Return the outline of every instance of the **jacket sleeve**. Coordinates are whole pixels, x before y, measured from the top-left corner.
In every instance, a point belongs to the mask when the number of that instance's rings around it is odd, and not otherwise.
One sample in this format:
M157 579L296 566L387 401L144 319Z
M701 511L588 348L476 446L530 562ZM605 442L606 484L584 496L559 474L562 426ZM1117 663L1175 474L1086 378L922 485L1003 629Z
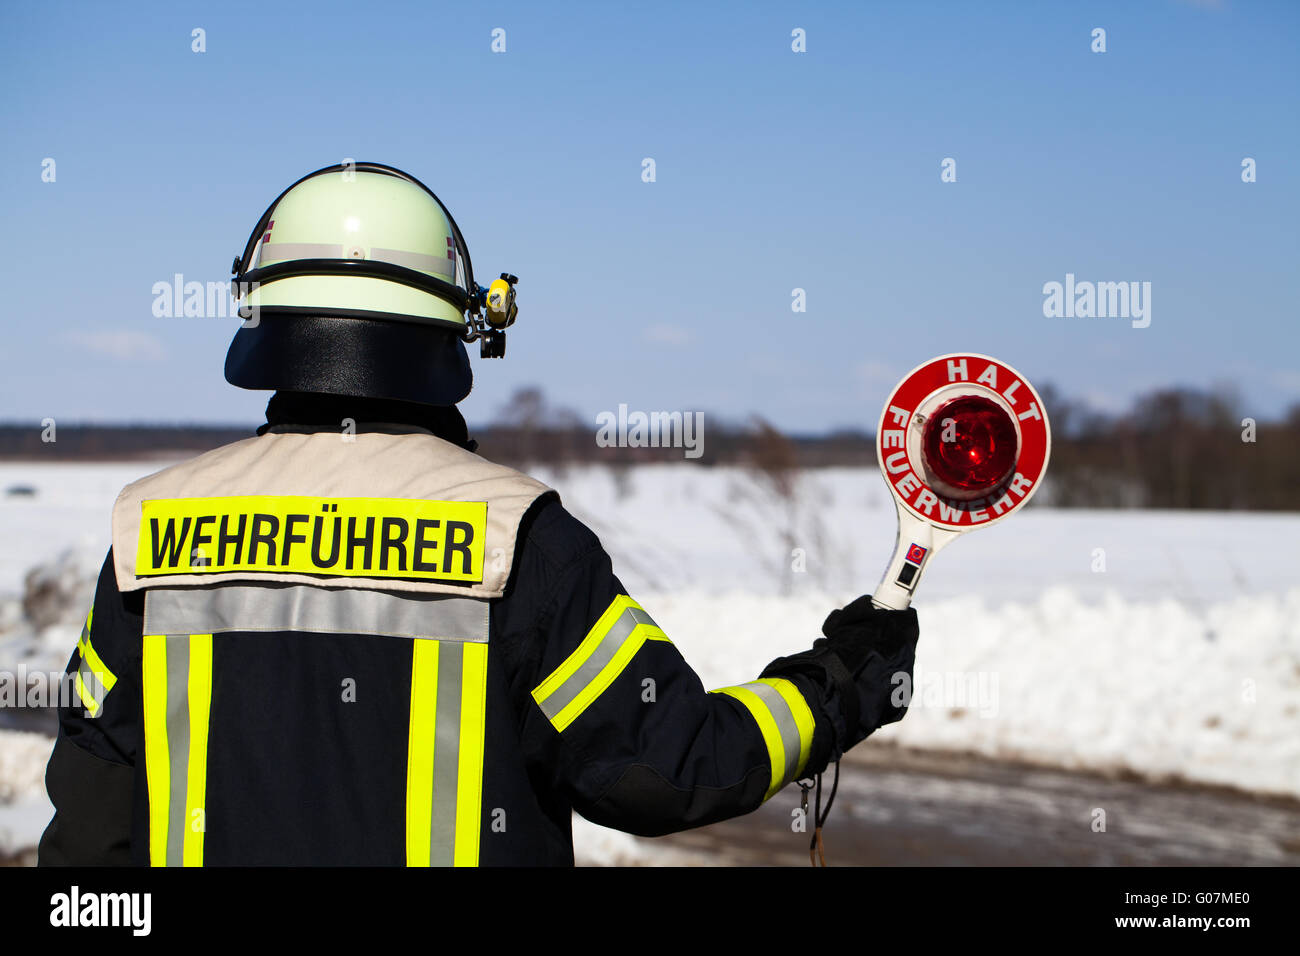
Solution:
M833 680L824 685L802 673L756 679L708 691L652 615L624 590L596 536L556 504L537 518L521 556L517 587L543 589L549 599L538 609L533 637L535 653L520 669L525 743L537 769L584 816L597 823L641 835L661 835L748 813L793 781L821 771L836 752L838 709Z
M70 687L67 706L59 706L59 733L46 772L46 788L56 813L40 840L37 865L128 865L131 861L130 849L136 750L140 715L139 652L142 621L138 596L120 594L116 585L111 550L100 573L93 603L67 669Z

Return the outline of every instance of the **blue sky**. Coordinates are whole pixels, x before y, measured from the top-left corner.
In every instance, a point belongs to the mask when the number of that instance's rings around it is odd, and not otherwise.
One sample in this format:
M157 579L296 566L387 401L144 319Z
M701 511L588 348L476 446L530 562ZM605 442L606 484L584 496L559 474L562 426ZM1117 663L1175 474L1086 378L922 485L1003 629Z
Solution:
M152 285L172 277L221 282L264 206L298 175L349 157L398 165L430 184L457 215L483 281L506 269L519 275L520 317L504 361L475 362L476 388L463 407L472 423L493 418L516 388L532 383L591 420L603 409L700 410L737 420L755 412L792 431L873 426L890 387L908 369L936 353L967 349L995 354L1031 377L1112 410L1146 389L1172 384L1236 386L1248 413L1267 418L1300 399L1296 294L1300 199L1300 4L1154 0L1138 3L799 3L709 4L173 3L4 5L0 10L0 67L8 94L0 106L5 307L0 314L0 421L258 421L267 396L227 386L220 371L235 319L154 318ZM1042 287L1070 273L1080 280L1151 282L1151 326L1140 330L1123 318L1045 318ZM1258 182L1241 182L1242 158L1255 158ZM956 159L957 182L939 181L943 158ZM506 29L506 53L491 53L491 30ZM791 52L792 29L806 30L807 53ZM806 289L807 312L791 312L792 289ZM193 28L206 30L206 53L191 52ZM1095 27L1106 29L1106 53L1090 51ZM642 158L656 160L656 182L641 181ZM40 178L45 157L57 161L55 183Z

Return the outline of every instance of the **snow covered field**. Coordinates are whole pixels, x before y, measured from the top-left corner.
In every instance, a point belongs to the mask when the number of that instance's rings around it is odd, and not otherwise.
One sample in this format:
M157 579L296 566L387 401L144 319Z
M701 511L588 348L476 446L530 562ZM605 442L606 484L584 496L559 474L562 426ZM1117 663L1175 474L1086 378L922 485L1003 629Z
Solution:
M877 736L910 746L958 749L1061 766L1136 772L1300 797L1300 515L1060 510L1033 507L1007 522L965 537L935 559L918 596L922 636L911 713ZM802 474L788 499L753 472L680 464L538 472L600 536L628 590L653 614L710 687L751 679L773 657L809 646L828 611L873 588L893 545L894 519L886 488L872 469L832 469ZM108 539L109 507L121 486L159 464L54 465L2 463L0 493L14 485L33 486L36 496L0 496L0 669L62 669L72 649ZM0 847L22 845L48 818L40 777L49 742L29 735L0 731ZM36 633L18 604L27 570L65 554L60 574L84 580L60 621ZM582 824L574 831L582 860L605 863L647 858L645 843Z

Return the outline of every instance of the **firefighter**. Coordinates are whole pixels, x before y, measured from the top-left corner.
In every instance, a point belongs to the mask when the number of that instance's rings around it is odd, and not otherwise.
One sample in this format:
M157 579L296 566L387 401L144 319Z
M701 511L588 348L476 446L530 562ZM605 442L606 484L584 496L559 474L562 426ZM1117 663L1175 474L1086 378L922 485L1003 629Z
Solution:
M879 727L904 716L890 699L899 673L911 673L918 630L914 611L878 610L865 597L831 613L812 649L776 660L752 681L708 692L650 613L625 592L600 541L540 482L478 456L457 408L473 382L465 342L479 340L484 355L500 355L515 311L513 275L479 288L464 239L446 207L414 177L377 163L319 169L286 189L258 222L234 268L246 318L229 348L224 374L237 387L273 391L258 433L126 486L113 506L112 541L85 626L69 665L80 698L65 709L45 779L56 812L39 845L40 864L572 865L571 812L635 835L663 835L751 812L792 782L814 776Z

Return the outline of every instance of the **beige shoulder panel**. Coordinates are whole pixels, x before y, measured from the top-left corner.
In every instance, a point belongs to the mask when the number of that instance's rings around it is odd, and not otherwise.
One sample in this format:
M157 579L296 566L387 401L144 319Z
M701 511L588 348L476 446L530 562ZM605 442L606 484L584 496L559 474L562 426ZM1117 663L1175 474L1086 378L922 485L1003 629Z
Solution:
M207 585L254 578L321 586L446 593L484 598L501 597L512 566L519 521L532 502L552 489L526 475L489 461L427 433L401 434L360 433L348 436L331 432L307 434L268 434L227 445L134 482L123 489L115 502L112 525L115 571L119 589L127 591L157 586ZM136 559L143 501L157 499L242 496L247 495L283 495L423 499L427 500L488 502L483 580L468 587L437 581L279 573L252 575L238 572L136 577Z

